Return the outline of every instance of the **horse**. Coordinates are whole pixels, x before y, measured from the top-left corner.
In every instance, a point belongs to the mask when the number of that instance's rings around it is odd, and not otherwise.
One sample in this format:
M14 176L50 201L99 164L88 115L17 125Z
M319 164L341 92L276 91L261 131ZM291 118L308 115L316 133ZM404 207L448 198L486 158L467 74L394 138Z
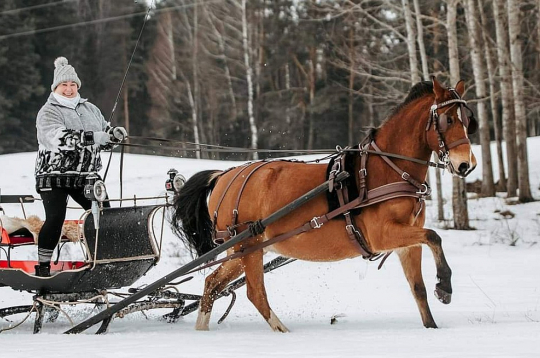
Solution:
M477 165L468 136L476 131L477 123L462 97L465 85L462 80L453 88L445 88L434 78L414 85L406 97L357 149L349 151L349 170L353 173L347 186L359 196L356 200L345 200L340 195L339 204L349 210L332 214L328 196L318 195L311 201L263 229L254 231L252 236L229 249L227 255L236 254L235 258L224 262L206 278L195 328L199 330L209 330L210 317L214 301L230 282L245 273L248 298L274 331L288 332L287 328L276 315L269 305L263 278L263 256L265 252L273 252L290 258L321 262L337 261L360 256L371 258L379 254L397 252L425 328L438 328L428 305L426 290L421 271L422 244L429 247L434 257L438 281L434 295L445 304L450 303L452 294L451 271L443 251L441 237L432 229L424 228L425 214L422 201L429 192L429 185L425 181L431 152L436 152L447 170L453 175L465 178ZM248 163L225 171L207 170L194 174L184 185L174 199L170 221L174 232L199 256L213 249L219 241L226 240L276 211L332 177L339 165L334 164L330 171L324 163L309 163L281 160ZM335 183L333 191L346 186L341 183ZM391 195L392 190L402 191Z

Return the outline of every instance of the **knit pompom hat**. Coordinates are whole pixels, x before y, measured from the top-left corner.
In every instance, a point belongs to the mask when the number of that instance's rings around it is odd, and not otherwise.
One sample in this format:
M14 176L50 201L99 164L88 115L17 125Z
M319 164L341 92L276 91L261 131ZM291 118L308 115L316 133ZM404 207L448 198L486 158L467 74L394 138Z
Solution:
M70 81L75 82L80 89L81 85L81 82L75 70L72 66L68 64L68 60L64 57L58 57L54 62L55 67L54 74L53 83L50 89L54 92L56 88L60 83Z

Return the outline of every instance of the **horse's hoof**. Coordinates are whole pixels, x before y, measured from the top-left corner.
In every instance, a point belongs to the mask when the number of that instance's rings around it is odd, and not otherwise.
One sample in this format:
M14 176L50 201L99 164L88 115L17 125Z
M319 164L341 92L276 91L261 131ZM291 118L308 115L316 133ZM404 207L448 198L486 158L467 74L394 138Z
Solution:
M451 301L452 293L449 293L445 291L438 287L435 288L434 294L437 299L444 304L449 304Z
M270 312L270 317L267 321L268 323L271 327L274 332L288 333L289 331L286 326L282 323L272 310Z

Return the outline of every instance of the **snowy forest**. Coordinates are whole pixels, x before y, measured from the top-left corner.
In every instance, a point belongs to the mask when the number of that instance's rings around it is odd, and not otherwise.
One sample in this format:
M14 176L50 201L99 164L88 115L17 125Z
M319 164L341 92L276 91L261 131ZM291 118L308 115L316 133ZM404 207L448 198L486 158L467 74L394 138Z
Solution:
M482 181L475 190L482 196L493 196L499 191L524 203L533 200L530 187L526 138L539 135L540 0L377 0L371 1L319 0L168 0L154 1L114 0L1 0L0 8L0 154L37 150L35 116L47 97L53 75L53 60L59 56L67 57L82 80L81 95L100 107L104 115L112 124L125 126L132 138L129 152L200 158L238 160L257 159L257 153L221 153L190 151L186 143L199 143L256 149L325 149L356 144L363 138L365 129L378 126L416 83L434 76L447 86L454 86L460 79L466 82L466 99L475 111L480 129L471 139L483 149L476 155L482 163ZM467 229L465 182L454 178L454 197L464 202L465 213L454 212L455 228ZM169 139L169 144L162 148L144 138Z

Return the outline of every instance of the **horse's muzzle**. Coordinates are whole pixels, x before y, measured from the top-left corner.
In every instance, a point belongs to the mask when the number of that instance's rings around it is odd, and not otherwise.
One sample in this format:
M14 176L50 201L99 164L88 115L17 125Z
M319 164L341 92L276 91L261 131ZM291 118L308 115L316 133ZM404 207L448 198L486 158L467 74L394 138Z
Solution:
M471 172L475 169L476 165L472 166L467 162L462 162L455 171L455 174L463 178L467 177Z

